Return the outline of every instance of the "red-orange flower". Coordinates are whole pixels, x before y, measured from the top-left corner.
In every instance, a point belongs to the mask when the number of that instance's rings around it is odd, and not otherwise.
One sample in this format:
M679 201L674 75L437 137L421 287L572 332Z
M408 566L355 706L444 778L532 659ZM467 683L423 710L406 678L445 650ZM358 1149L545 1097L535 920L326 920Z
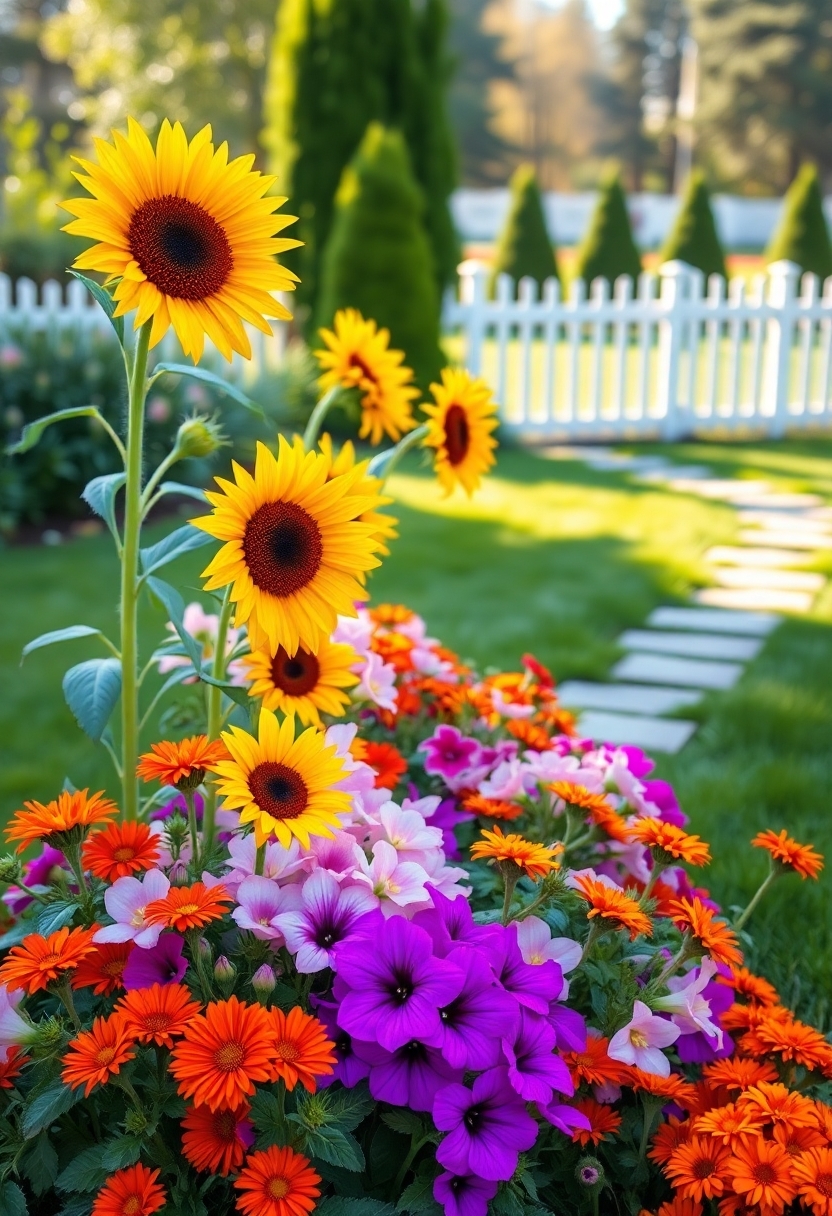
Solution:
M583 1051L563 1052L563 1059L569 1069L573 1082L576 1087L583 1083L591 1085L602 1085L608 1082L619 1083L624 1073L624 1065L608 1056L607 1051L609 1039L588 1034Z
M606 811L612 809L606 794L591 793L585 786L563 780L559 780L547 784L547 788L558 798L570 806L588 811Z
M811 878L816 880L823 866L823 856L814 850L813 846L801 844L787 835L786 829L777 833L772 830L761 831L751 842L753 846L765 849L770 855L775 863L800 875L802 879Z
M71 985L74 990L92 986L95 995L109 995L118 989L123 988L123 973L130 955L135 947L132 941L117 943L95 943L92 951L81 960L71 975Z
M180 789L194 789L204 781L207 772L212 770L216 764L229 758L225 744L220 740L209 741L206 735L199 735L176 742L162 741L151 745L151 752L141 756L136 773L147 782L156 780L163 785L175 786Z
M62 791L58 798L46 804L32 800L24 803L25 810L18 811L11 820L5 834L9 842L17 841L17 852L21 852L32 843L41 840L54 847L61 848L73 840L80 842L93 824L111 819L117 812L116 804L103 797L102 790L90 796L87 788L80 791Z
M731 1057L706 1064L703 1068L703 1074L712 1085L720 1085L730 1089L746 1089L763 1081L777 1081L778 1074L774 1065L767 1061L758 1061L736 1057Z
M651 1140L651 1147L646 1156L661 1166L669 1161L678 1147L688 1141L692 1134L691 1120L680 1121L676 1116L670 1116L667 1121L661 1124Z
M794 1061L809 1069L832 1075L832 1046L819 1031L790 1016L788 1011L776 1009L765 1012L742 1041L742 1049L746 1054L757 1055L776 1054L785 1060Z
M469 851L473 860L485 858L500 863L508 863L516 867L535 880L543 877L551 871L560 868L556 858L564 846L557 844L551 847L529 841L520 835L515 833L504 835L500 827L496 825L493 830L483 830L481 840L474 842Z
M736 936L724 921L716 920L714 911L702 902L697 896L691 899L683 898L672 903L669 914L680 929L689 933L715 962L733 966L742 964L742 955L737 944Z
M815 1126L816 1120L813 1101L801 1094L790 1090L781 1083L761 1082L742 1093L738 1099L738 1103L745 1107L752 1107L764 1122L785 1123L794 1128Z
M315 1018L307 1014L296 1005L287 1014L275 1007L270 1011L276 1038L273 1042L275 1076L282 1080L290 1092L299 1081L309 1093L316 1091L316 1078L331 1074L336 1060L333 1050L334 1044L329 1040L322 1024Z
M81 1032L69 1043L62 1073L62 1080L73 1089L85 1085L84 1097L88 1097L96 1085L106 1083L112 1075L118 1074L122 1065L134 1057L134 1044L121 1016L115 1013L107 1019L99 1017L94 1020L91 1030Z
M551 738L545 727L531 722L526 719L509 719L505 725L505 730L527 748L537 751L545 751L551 748Z
M159 860L159 837L152 834L147 824L136 821L124 821L110 824L105 828L92 834L85 843L82 856L84 867L97 877L109 883L115 882L119 878L152 868Z
M255 1089L255 1082L270 1081L274 1075L274 1024L268 1012L260 1005L248 1005L231 996L228 1000L208 1003L203 1014L193 1018L183 1037L175 1045L169 1067L178 1084L179 1093L199 1105L206 1105L213 1111L224 1109L236 1110Z
M407 762L397 748L392 743L369 741L363 741L365 750L361 759L376 771L375 787L394 790L402 775L407 772Z
M697 1117L695 1125L697 1134L707 1134L715 1137L727 1146L732 1147L746 1136L759 1134L765 1120L760 1110L752 1106L729 1103L721 1107L717 1107Z
M130 991L115 1007L122 1015L128 1033L142 1043L153 1043L170 1048L174 1046L174 1038L183 1034L194 1015L198 1014L201 1007L199 1003L191 999L190 991L179 983L163 984L154 983L151 987Z
M576 882L578 893L590 904L590 910L587 914L589 920L598 916L628 930L632 941L640 934L651 936L653 929L650 919L637 902L620 889L587 875L578 875Z
M729 1182L728 1163L731 1157L730 1150L711 1137L693 1135L689 1140L678 1147L664 1167L664 1171L681 1196L699 1201L721 1195Z
M823 1147L827 1145L827 1139L820 1131L813 1127L793 1127L786 1123L776 1123L773 1129L773 1137L784 1149L789 1156L793 1158L816 1147Z
M742 1195L748 1205L758 1205L769 1211L780 1212L795 1198L796 1188L792 1180L792 1161L781 1145L775 1141L768 1141L758 1136L734 1145L734 1154L727 1166L734 1191Z
M198 1171L224 1176L239 1169L245 1158L247 1148L254 1142L253 1128L246 1118L251 1107L244 1103L234 1111L226 1110L212 1111L208 1106L194 1106L189 1108L182 1121L182 1154Z
M671 859L684 861L692 865L701 866L708 864L711 859L709 847L699 836L688 834L674 824L665 822L656 818L642 817L631 822L629 826L629 837L652 849L668 865Z
M181 887L172 886L165 897L150 902L145 909L145 922L149 925L161 924L182 933L194 928L199 928L222 917L227 909L223 906L233 901L222 885L207 888L203 882L199 881L189 886Z
M731 983L738 995L745 996L750 1003L773 1007L779 1004L779 996L775 987L767 980L754 974L745 967L734 967L732 971L732 978Z
M793 1179L797 1191L805 1205L810 1206L815 1216L832 1216L832 1147L819 1147L810 1150L792 1161Z
M590 1125L590 1129L576 1128L572 1133L572 1140L585 1146L589 1143L596 1145L609 1135L615 1135L619 1130L621 1123L621 1117L611 1106L599 1103L592 1098L588 1097L579 1099L573 1103L574 1107L588 1118Z
M47 987L49 983L57 980L76 968L84 957L94 952L96 948L92 940L98 926L87 929L77 928L71 929L66 926L44 938L38 934L29 934L21 944L10 949L0 969L0 983L5 984L9 989L22 988L30 994Z
M137 1163L112 1175L99 1192L93 1205L91 1216L151 1216L165 1206L167 1199L166 1191L157 1181L160 1171L151 1169L141 1163Z
M500 799L489 798L476 793L463 797L462 804L465 810L474 814L498 820L512 820L520 816L523 812L523 808L518 803Z
M638 1092L645 1092L686 1109L691 1108L696 1099L696 1087L677 1074L671 1073L666 1077L645 1071L637 1067L624 1065L623 1083Z
M320 1177L310 1165L309 1160L289 1147L273 1147L251 1154L233 1185L240 1191L236 1206L246 1216L300 1216L313 1210L320 1193Z
M5 1059L0 1059L0 1089L9 1089L13 1087L14 1082L21 1073L23 1067L28 1061L29 1057L25 1055L22 1047L13 1044L6 1049Z

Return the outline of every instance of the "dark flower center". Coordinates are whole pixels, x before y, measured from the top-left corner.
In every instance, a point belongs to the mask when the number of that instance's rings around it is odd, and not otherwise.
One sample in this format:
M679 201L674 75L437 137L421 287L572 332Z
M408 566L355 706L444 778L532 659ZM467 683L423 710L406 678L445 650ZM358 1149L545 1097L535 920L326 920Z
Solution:
M763 1185L770 1185L777 1180L777 1171L769 1164L765 1162L761 1162L756 1165L753 1171L756 1181Z
M463 461L468 452L470 440L468 420L465 410L460 405L452 404L446 412L444 423L445 433L445 444L450 465L456 466Z
M296 655L290 657L284 647L280 647L272 662L272 679L275 687L292 696L303 696L314 689L319 679L320 667L317 657L301 648Z
M426 1057L426 1049L425 1045L417 1040L412 1040L402 1049L405 1056L412 1062L423 1061Z
M323 546L320 531L316 522L305 510L296 504L279 501L263 504L247 522L243 543L244 558L252 579L257 587L279 598L287 598L300 590L312 580L322 564Z
M249 789L259 809L279 820L294 819L302 814L308 803L308 789L300 775L293 769L281 763L267 761L257 765L248 778Z
M412 994L414 989L412 978L410 975L398 974L394 976L393 983L390 989L390 994L394 1001L400 1004L405 1004Z
M216 293L223 287L233 268L233 258L230 244L223 228L204 208L190 200L171 195L146 200L132 216L128 232L130 251L149 281L167 296L194 301L202 300Z
M363 378L373 384L377 383L377 377L375 373L358 353L353 352L349 357L349 367L357 369L361 372Z
M694 1164L693 1171L694 1176L698 1179L704 1179L712 1175L715 1170L714 1162L707 1158L698 1158Z
M467 1109L463 1118L463 1122L468 1129L472 1131L477 1131L481 1122L483 1113L481 1108L477 1106L472 1106Z

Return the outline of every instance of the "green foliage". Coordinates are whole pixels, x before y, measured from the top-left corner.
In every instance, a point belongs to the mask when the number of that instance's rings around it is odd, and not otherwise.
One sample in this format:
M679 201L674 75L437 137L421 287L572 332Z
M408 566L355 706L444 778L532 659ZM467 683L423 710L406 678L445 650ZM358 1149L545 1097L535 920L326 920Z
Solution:
M439 345L439 300L429 246L423 225L423 199L412 174L403 136L374 123L369 127L356 156L345 171L337 195L337 212L323 258L318 325L330 325L337 309L352 306L391 331L391 345L402 350L422 387L438 377L443 360Z
M718 274L727 279L724 254L717 232L711 207L709 193L704 176L700 171L694 171L690 176L684 198L673 227L661 252L661 261L678 259L701 270L705 275Z
M500 34L484 28L484 19L491 0L453 0L449 42L455 69L449 92L449 112L458 147L462 180L465 184L474 186L503 185L505 180L505 166L511 150L504 140L493 131L492 82L515 82L515 64L501 53L503 41Z
M641 260L633 238L625 197L618 174L612 174L602 184L595 210L588 229L578 250L575 270L576 276L583 279L588 286L598 277L606 278L611 286L620 275L628 275L635 279L641 273Z
M799 265L802 271L817 274L822 280L832 274L832 248L823 208L823 202L816 167L806 164L801 169L786 194L781 220L766 251L766 263L786 259Z
M552 240L548 234L541 196L533 165L523 165L516 170L510 182L511 199L508 213L496 248L491 284L492 291L499 273L507 273L517 282L527 276L535 279L540 286L550 277L559 278Z

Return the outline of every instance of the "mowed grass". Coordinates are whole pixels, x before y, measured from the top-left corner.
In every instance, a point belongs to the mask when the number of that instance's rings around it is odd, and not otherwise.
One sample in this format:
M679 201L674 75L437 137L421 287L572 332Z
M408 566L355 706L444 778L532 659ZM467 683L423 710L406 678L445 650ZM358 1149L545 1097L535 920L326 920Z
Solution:
M573 677L603 679L620 653L615 642L622 629L641 625L654 605L683 602L693 589L709 582L703 555L711 544L733 542L739 526L730 507L638 483L624 474L595 473L577 462L551 462L528 453L507 450L475 499L445 498L415 459L391 482L402 534L371 584L373 599L405 601L424 615L432 632L480 667L516 667L521 653L531 649L562 679ZM789 619L776 631L733 692L709 695L694 712L703 726L680 756L660 759L657 772L673 782L695 830L712 843L715 859L704 879L725 908L746 902L765 873L765 858L747 843L760 827L784 827L832 856L832 593L823 594L810 617ZM77 540L58 548L7 549L0 554L0 676L4 695L0 704L0 818L6 818L26 797L51 798L68 774L76 785L114 785L107 757L80 734L63 702L59 684L65 667L96 651L82 641L36 653L19 669L20 647L40 631L86 622L115 632L117 568L105 536ZM754 964L770 974L805 1011L822 1020L832 993L832 919L828 876L815 885L784 878L752 923ZM832 497L832 441L819 440L768 445L676 445L669 454L682 463L704 460L726 475L766 478L782 488L813 489ZM206 549L169 571L187 598L196 598ZM146 654L163 629L162 615L146 604L141 619Z

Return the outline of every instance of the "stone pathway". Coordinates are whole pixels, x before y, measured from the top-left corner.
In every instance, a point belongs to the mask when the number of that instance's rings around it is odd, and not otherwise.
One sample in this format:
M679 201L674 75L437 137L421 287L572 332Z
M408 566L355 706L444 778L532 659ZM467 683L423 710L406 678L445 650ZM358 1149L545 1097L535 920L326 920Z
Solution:
M816 495L776 491L765 481L719 479L705 466L678 466L661 456L630 456L612 449L559 446L542 450L552 459L579 459L598 471L627 472L642 482L731 504L737 511L741 526L737 544L714 546L705 554L715 585L695 591L690 607L666 606L653 610L643 629L627 629L616 641L626 653L613 667L608 684L572 679L559 686L560 700L568 708L580 711L581 730L595 739L669 753L678 752L696 731L697 722L669 716L697 704L707 692L732 688L781 620L781 613L807 613L825 582L825 575L804 569L819 551L832 549L832 510Z

